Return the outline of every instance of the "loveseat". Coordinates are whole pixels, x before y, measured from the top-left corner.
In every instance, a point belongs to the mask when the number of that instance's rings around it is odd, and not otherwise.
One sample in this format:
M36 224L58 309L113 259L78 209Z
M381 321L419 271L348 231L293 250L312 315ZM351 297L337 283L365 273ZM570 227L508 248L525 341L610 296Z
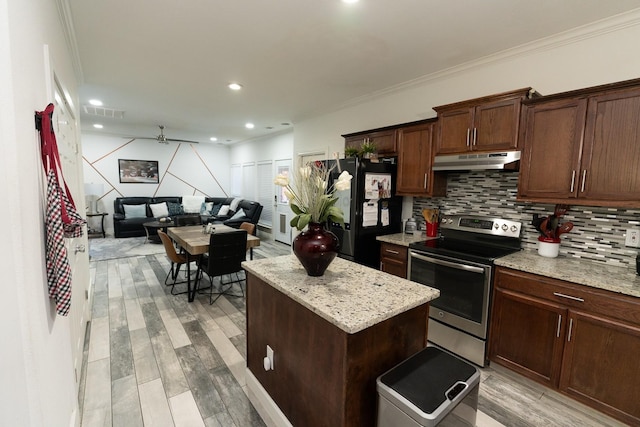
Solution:
M250 222L256 225L262 212L262 206L258 202L224 197L205 197L203 205L194 209L192 197L189 201L190 209L185 210L182 197L166 196L162 197L119 197L114 200L114 211L113 220L115 238L145 236L146 234L143 224L167 216L171 218L196 215L200 217L199 222L206 223L211 222L223 224L238 228L242 222Z

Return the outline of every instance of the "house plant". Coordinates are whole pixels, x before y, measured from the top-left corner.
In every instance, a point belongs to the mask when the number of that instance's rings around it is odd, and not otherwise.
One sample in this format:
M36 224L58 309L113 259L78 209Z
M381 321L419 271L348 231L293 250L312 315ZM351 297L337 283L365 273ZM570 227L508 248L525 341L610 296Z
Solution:
M290 222L291 226L299 230L308 229L297 235L293 242L293 250L307 272L311 276L321 276L337 254L339 242L335 234L325 228L325 222L330 221L344 226L343 211L335 205L338 199L334 192L349 189L352 176L344 170L333 183L328 182L333 168L328 166L321 162L314 162L300 168L296 172L292 184L287 175L279 174L273 182L277 185L282 186L291 208L295 215Z

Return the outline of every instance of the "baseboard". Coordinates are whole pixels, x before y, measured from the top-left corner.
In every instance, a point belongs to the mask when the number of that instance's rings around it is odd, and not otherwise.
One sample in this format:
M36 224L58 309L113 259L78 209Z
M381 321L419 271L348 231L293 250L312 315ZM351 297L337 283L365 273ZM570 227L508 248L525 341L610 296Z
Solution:
M289 421L259 382L248 368L246 368L245 377L247 392L249 399L265 423L269 427L293 427Z

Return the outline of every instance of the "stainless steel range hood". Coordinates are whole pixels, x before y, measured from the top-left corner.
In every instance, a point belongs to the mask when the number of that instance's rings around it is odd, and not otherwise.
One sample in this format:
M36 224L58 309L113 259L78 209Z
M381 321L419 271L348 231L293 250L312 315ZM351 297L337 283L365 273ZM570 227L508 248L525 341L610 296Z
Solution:
M501 151L503 152L474 153L455 155L439 155L435 156L432 171L439 171L474 170L499 170L504 169L517 170L517 163L520 159L521 155L521 151Z

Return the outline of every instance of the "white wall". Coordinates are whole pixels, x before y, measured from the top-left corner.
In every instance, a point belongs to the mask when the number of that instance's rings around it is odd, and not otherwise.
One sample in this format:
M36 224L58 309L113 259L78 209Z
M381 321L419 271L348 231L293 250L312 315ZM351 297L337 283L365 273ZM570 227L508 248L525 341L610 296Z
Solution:
M640 77L640 57L637 46L640 39L640 12L635 12L525 46L461 67L423 78L371 96L367 100L336 111L295 123L294 140L294 152L302 152L329 146L329 152L344 150L343 134L435 117L432 107L473 98L530 86L544 95Z
M242 164L248 162L259 162L269 160L275 160L291 158L293 150L293 130L288 131L242 143L235 144L230 146L230 164Z
M3 225L3 241L0 268L2 272L2 297L0 301L0 341L2 345L0 369L0 426L68 426L77 421L77 398L75 392L68 319L56 315L48 297L45 270L42 168L38 148L39 143L34 125L34 111L44 109L51 100L45 86L44 45L48 43L57 74L68 86L72 100L77 104L76 83L62 33L55 2L50 0L0 0L0 79L2 86L0 105L0 196L12 208L0 210L0 220Z
M110 213L104 222L107 234L113 235L113 202L116 197L143 196L178 196L198 194L213 197L230 197L229 149L223 145L205 143L197 144L179 143L160 144L155 141L139 139L132 142L128 139L91 133L82 133L83 168L85 183L101 183L105 189L98 203L99 211ZM120 183L119 176L118 159L151 160L158 161L160 184L137 183Z

